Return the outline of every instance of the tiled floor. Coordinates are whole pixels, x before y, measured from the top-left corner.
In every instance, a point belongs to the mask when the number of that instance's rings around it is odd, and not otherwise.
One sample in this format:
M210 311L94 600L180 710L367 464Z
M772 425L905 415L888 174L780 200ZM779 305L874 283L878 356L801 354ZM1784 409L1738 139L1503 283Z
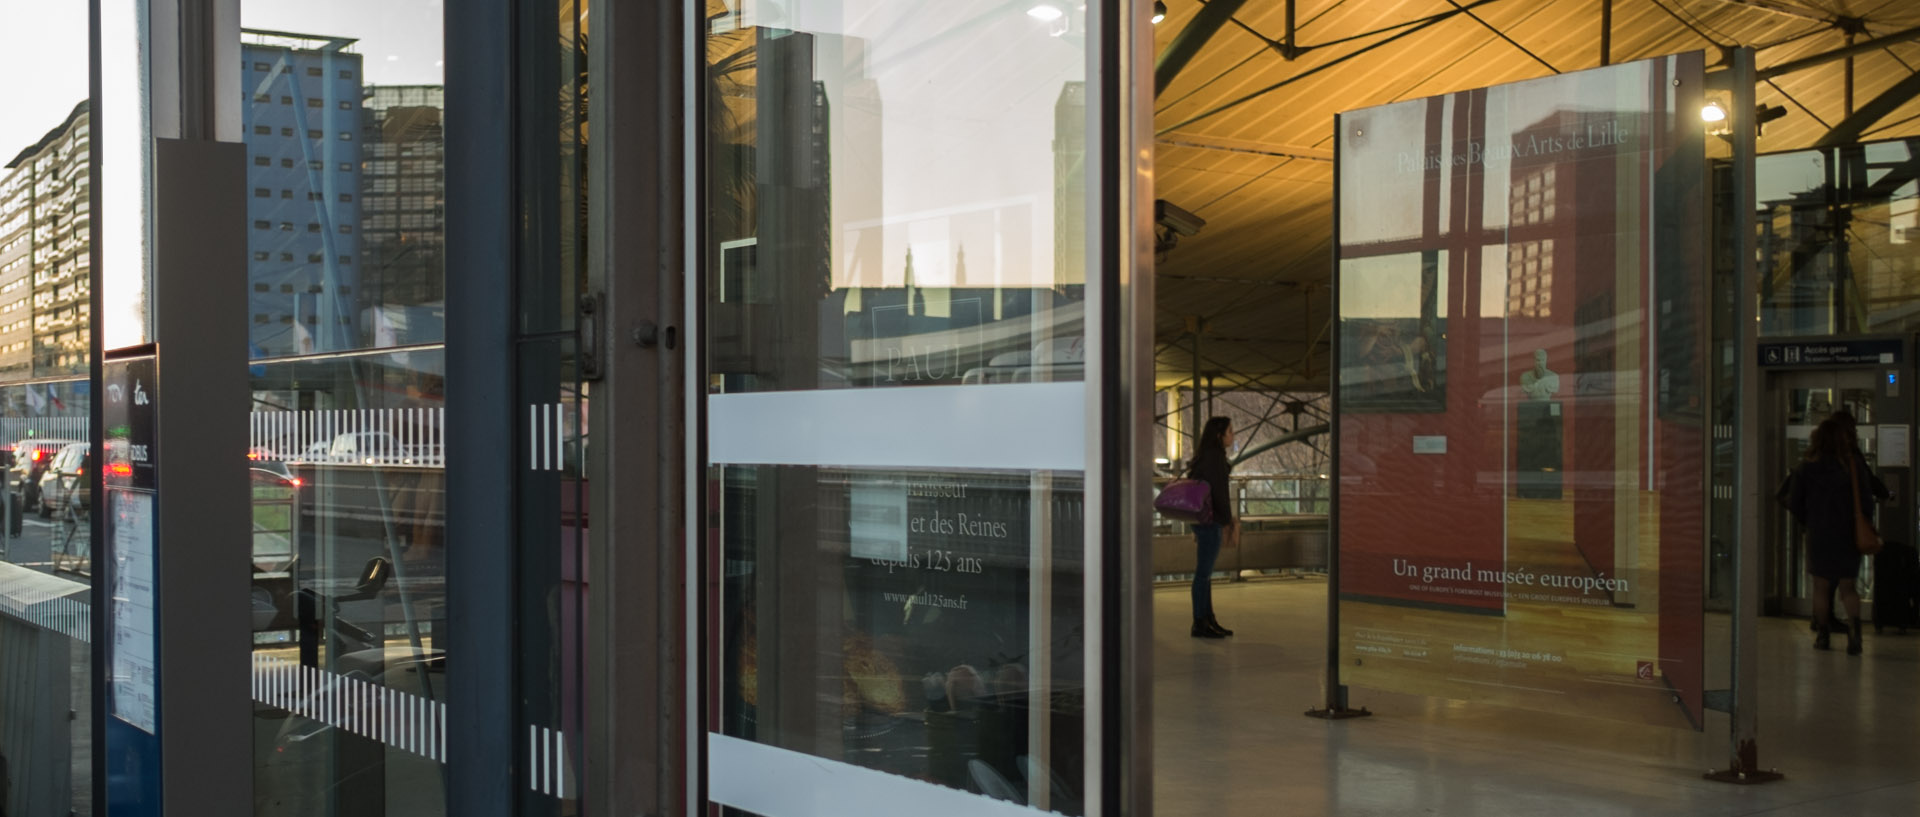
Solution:
M1325 582L1309 579L1215 585L1217 615L1238 634L1224 642L1189 638L1188 590L1171 586L1155 591L1155 814L1161 817L1319 815L1554 815L1767 815L1773 817L1920 815L1920 635L1877 638L1868 630L1866 656L1813 652L1804 620L1762 620L1761 762L1787 774L1785 781L1749 788L1705 781L1701 772L1727 763L1728 723L1724 715L1710 714L1704 733L1634 725L1572 715L1528 712L1354 688L1352 701L1378 713L1371 718L1329 723L1301 715L1320 700L1325 650Z

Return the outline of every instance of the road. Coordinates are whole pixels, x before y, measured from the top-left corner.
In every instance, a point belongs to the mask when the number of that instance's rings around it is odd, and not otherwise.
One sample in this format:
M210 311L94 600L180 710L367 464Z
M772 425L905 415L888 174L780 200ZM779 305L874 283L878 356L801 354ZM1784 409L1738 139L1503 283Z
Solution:
M67 570L55 571L54 544L57 535L64 534L65 529L54 522L29 515L24 521L21 536L6 540L4 560L18 565L53 574L75 581L87 583L88 577ZM84 553L88 536L87 526L83 522L73 539L74 545ZM70 564L69 560L62 559L62 564Z

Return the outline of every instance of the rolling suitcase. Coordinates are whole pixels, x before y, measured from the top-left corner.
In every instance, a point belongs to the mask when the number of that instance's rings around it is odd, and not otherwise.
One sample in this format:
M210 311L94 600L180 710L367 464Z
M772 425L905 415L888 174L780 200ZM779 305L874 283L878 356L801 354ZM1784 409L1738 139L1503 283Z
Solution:
M1882 632L1888 627L1895 627L1903 635L1911 627L1920 626L1920 579L1920 551L1905 543L1888 541L1881 552L1874 556L1873 621L1876 633Z

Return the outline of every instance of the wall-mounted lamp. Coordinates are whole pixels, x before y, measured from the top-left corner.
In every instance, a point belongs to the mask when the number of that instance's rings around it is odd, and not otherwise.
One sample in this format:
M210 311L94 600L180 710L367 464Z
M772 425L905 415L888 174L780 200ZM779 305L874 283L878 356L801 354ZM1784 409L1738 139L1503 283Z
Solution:
M1730 113L1726 106L1718 100L1710 100L1701 108L1701 117L1709 134L1721 136L1731 136L1733 124ZM1759 104L1753 111L1753 121L1756 134L1763 133L1765 124L1783 117L1789 112L1786 108L1767 104Z
M1026 13L1030 16L1041 21L1051 21L1059 19L1064 15L1064 11L1055 5L1043 3L1030 8Z
M1156 25L1162 22L1165 18L1167 14L1167 7L1164 0L1155 0L1151 22Z

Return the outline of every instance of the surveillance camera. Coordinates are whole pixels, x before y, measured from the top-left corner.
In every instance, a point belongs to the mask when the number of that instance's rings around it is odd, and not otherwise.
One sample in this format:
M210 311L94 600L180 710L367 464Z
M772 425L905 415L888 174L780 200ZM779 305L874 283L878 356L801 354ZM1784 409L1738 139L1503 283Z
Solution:
M1155 200L1155 222L1182 236L1192 236L1198 233L1207 223L1204 219L1165 200Z

